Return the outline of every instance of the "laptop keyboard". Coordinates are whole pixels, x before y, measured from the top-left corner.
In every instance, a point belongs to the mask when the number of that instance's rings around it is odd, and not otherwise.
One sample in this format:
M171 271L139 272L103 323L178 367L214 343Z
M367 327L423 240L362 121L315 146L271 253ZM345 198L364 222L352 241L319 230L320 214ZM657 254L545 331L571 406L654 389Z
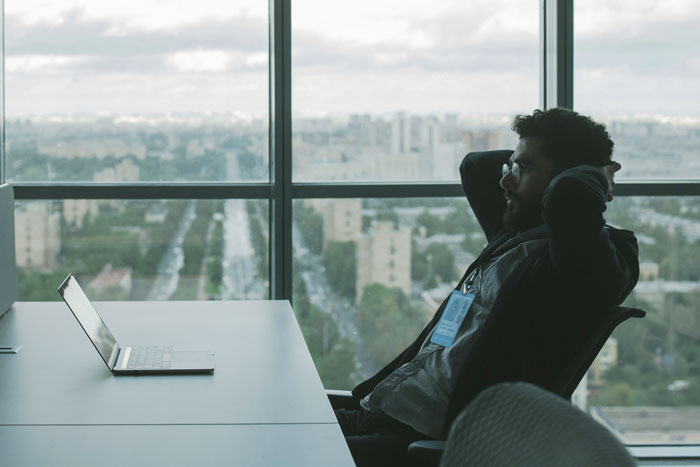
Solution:
M131 348L131 353L126 368L139 370L144 369L166 369L170 368L172 357L172 346L137 346Z

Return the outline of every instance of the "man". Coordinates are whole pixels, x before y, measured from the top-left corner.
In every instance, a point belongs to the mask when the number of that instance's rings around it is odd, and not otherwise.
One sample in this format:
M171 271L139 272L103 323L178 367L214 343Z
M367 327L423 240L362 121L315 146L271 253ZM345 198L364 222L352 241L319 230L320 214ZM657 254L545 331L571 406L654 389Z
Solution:
M567 109L552 109L514 118L513 129L520 137L515 151L495 151L467 154L460 168L464 192L489 242L416 340L391 363L353 390L353 397L360 402L360 409L335 411L357 465L400 465L408 444L417 439L444 438L453 419L481 389L503 381L527 381L553 391L559 390L557 379L569 360L586 341L610 305L620 304L634 287L639 276L637 243L633 233L607 226L602 215L612 197L614 174L621 166L611 160L613 144L604 126Z

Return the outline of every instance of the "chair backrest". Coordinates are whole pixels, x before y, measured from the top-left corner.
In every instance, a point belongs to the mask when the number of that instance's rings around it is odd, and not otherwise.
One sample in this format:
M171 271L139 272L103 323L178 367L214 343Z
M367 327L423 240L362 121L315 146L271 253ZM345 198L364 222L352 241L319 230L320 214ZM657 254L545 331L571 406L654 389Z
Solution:
M618 325L630 318L643 318L647 313L641 309L618 306L612 306L603 317L592 333L590 339L587 340L574 357L570 359L565 370L560 372L552 388L553 392L566 398L570 398L605 343Z
M536 466L540 467L559 466L583 467L634 466L635 462L624 446L604 427L564 399L529 383L500 383L483 391L471 402L455 420L450 429L440 467L467 466Z

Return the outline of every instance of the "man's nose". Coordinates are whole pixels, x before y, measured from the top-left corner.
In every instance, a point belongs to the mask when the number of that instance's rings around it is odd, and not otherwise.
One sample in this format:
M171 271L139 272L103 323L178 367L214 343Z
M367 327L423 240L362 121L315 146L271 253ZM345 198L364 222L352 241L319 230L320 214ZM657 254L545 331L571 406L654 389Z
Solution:
M513 182L513 178L512 171L508 171L505 175L503 175L499 182L501 187L505 190L506 190L513 187L514 186Z

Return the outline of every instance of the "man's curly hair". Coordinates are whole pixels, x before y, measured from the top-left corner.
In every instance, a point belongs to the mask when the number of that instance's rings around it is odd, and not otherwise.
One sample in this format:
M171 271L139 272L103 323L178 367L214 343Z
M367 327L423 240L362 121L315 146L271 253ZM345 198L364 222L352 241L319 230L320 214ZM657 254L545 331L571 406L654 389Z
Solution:
M608 164L611 160L614 144L604 124L593 121L590 117L579 114L571 110L562 108L553 108L545 111L535 110L532 115L517 115L513 121L512 128L521 138L532 137L540 138L543 142L543 155L551 161L555 167L566 168L587 164L600 166Z

